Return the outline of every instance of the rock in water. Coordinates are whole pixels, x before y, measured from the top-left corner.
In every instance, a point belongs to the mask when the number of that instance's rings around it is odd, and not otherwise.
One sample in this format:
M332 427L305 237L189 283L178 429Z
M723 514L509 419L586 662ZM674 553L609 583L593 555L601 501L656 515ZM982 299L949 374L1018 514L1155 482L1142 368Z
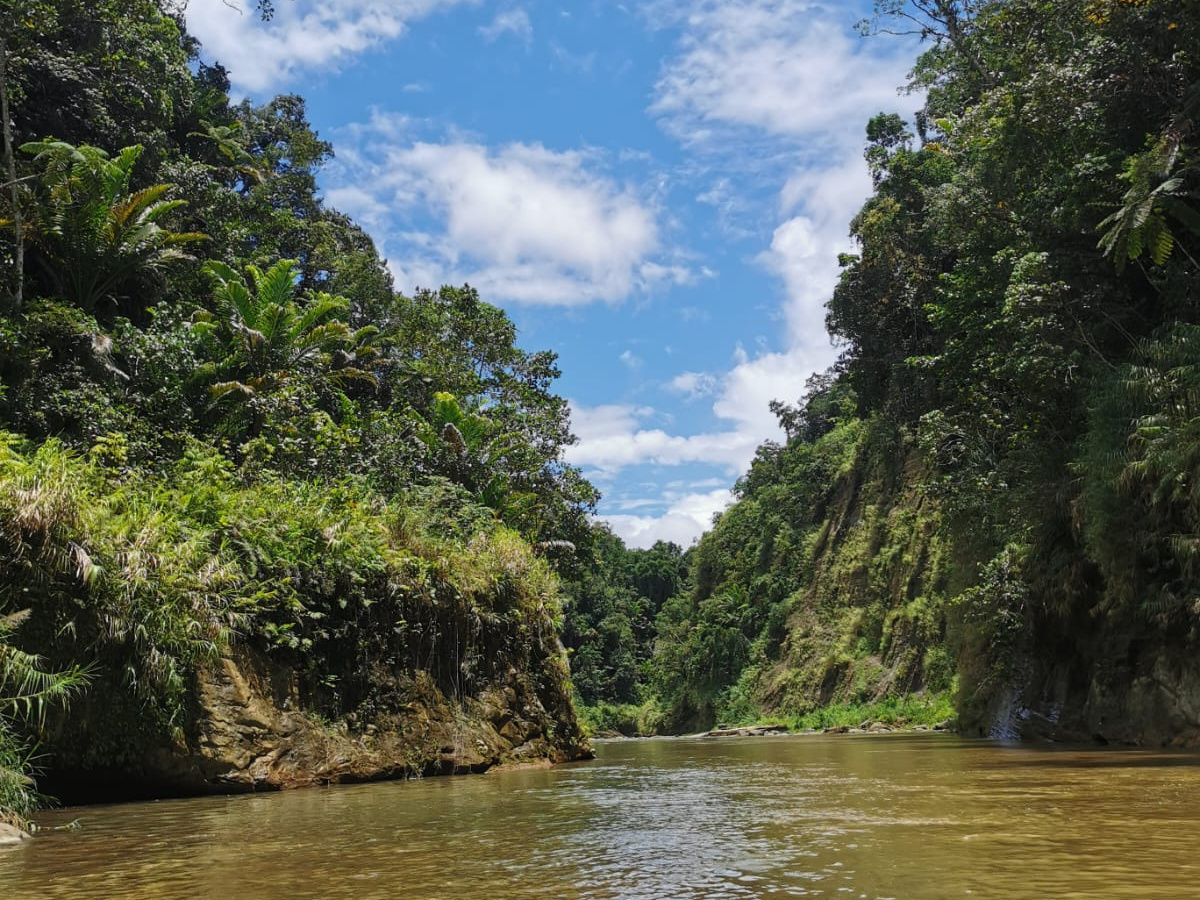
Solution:
M769 734L787 733L788 729L786 725L754 725L730 728L718 728L705 733L704 736L709 737L744 736L761 736Z
M6 823L0 822L0 847L14 846L27 839L29 835L20 829L12 825Z

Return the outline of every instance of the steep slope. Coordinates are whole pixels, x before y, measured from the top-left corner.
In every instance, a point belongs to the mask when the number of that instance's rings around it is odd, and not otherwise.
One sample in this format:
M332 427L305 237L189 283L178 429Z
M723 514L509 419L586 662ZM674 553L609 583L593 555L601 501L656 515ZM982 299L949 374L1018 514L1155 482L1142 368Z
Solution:
M811 381L800 406L775 405L789 442L762 447L732 506L693 552L691 593L665 609L659 688L679 726L768 713L796 716L827 705L889 700L955 688L960 725L970 734L1193 744L1198 740L1196 651L1200 633L1200 311L1200 160L1195 147L1200 111L1200 6L1159 0L987 0L982 2L880 3L866 30L918 29L932 44L914 68L912 87L925 92L913 133L901 116L882 112L868 123L866 154L875 190L851 225L858 253L844 255L842 278L828 304L827 325L845 349L835 369Z

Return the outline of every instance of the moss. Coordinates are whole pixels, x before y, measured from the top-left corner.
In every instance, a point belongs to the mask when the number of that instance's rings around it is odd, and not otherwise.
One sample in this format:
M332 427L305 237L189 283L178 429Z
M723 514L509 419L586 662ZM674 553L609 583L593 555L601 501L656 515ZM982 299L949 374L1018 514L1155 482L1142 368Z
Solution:
M925 471L919 454L900 430L869 421L854 429L853 466L842 471L838 482L830 486L824 520L809 532L805 545L810 554L811 576L791 600L793 611L780 658L763 680L759 699L764 710L794 715L835 704L865 705L929 689L945 692L954 673L954 651L948 644L945 589L950 561L938 506L920 490Z

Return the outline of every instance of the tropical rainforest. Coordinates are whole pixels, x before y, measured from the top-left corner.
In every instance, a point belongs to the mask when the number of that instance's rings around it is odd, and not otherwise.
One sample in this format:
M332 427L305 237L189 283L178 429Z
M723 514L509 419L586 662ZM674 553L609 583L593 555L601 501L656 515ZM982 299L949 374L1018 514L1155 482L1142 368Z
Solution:
M609 728L682 730L767 717L815 727L875 720L932 723L954 717L969 734L1032 734L1141 743L1197 741L1195 652L1200 611L1200 305L1200 156L1200 4L1179 0L987 0L882 2L860 28L866 35L917 34L927 42L906 88L924 103L912 122L886 110L866 123L866 157L875 191L849 226L858 252L841 257L841 280L827 305L827 327L843 348L838 363L772 407L788 439L765 443L736 487L736 501L686 555L682 589L660 603L654 590L636 588L639 604L595 593L588 661L627 627L641 651L608 654L608 700L635 705L604 717ZM642 658L638 696L630 698L620 672ZM639 615L656 610L653 638L637 643ZM611 583L628 589L631 561L624 556Z
M368 234L319 199L315 174L333 150L310 128L300 96L232 103L225 70L202 63L176 6L148 0L6 2L0 74L4 102L3 303L0 324L0 809L21 813L35 803L30 754L53 752L53 769L146 772L146 749L196 746L197 675L237 647L254 651L290 676L286 694L330 730L374 731L386 710L425 703L422 685L454 701L527 675L541 733L569 756L574 730L559 637L562 613L558 578L589 545L595 490L560 458L570 437L566 403L551 390L558 373L554 353L519 350L512 321L467 285L399 295ZM394 769L420 771L427 762L417 754Z
M772 405L787 441L763 443L727 509L695 546L632 550L592 518L598 493L562 456L572 437L553 352L520 349L512 321L468 285L398 293L368 233L321 200L316 176L334 149L310 128L301 96L233 102L226 74L186 32L186 5L157 0L4 0L0 53L3 148L0 206L0 811L22 816L39 801L33 770L163 775L155 760L198 751L206 671L262 670L282 708L299 703L312 727L373 741L377 734L491 709L478 758L436 740L374 775L430 771L440 752L454 772L498 760L497 734L559 759L585 752L575 713L595 731L662 732L770 718L811 726L883 716L913 722L955 718L965 731L1008 735L1055 729L1068 736L1139 742L1195 741L1200 611L1200 156L1200 4L1186 0L883 0L861 28L873 41L912 32L925 40L907 88L921 109L911 122L886 110L864 125L873 193L849 227L857 245L828 304L827 326L843 348L838 364ZM522 725L481 699L490 691L529 713Z

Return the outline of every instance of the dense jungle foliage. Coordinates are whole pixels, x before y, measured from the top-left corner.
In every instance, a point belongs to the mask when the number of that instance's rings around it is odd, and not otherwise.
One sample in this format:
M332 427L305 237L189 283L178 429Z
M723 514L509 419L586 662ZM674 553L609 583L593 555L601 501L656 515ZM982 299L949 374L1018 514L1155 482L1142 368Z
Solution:
M1125 634L1128 646L1195 645L1200 592L1200 312L1196 300L1200 235L1200 3L1180 0L881 0L864 33L917 32L927 41L909 86L924 105L911 122L885 110L867 124L867 156L875 191L850 226L857 245L828 304L828 326L844 347L838 364L774 407L788 440L762 445L731 506L696 546L632 550L587 520L597 494L560 456L571 436L553 353L520 350L511 321L468 286L397 294L368 234L320 200L315 176L333 151L309 126L301 97L232 103L226 75L187 34L181 6L156 0L4 0L0 45L4 138L0 210L0 809L21 812L37 800L27 771L47 710L89 693L113 710L113 724L88 752L118 760L142 730L168 736L186 724L186 673L236 640L255 641L298 664L311 705L334 718L381 703L363 659L425 664L460 686L489 668L489 647L521 648L561 632L584 713L596 730L678 730L769 715L817 726L867 718L942 719L955 702L964 723L982 722L1038 654L1080 654L1090 635Z
M367 234L320 199L315 176L333 149L311 129L300 96L233 103L226 74L186 33L184 5L150 0L4 0L0 24L0 90L5 124L0 219L0 812L24 813L37 799L27 772L46 710L83 690L109 717L88 734L88 762L117 763L148 732L168 741L187 724L188 674L236 640L256 643L300 668L309 705L333 721L382 703L366 663L423 666L458 691L496 664L488 649L504 646L507 666L539 641L555 646L562 613L558 577L587 557L596 492L560 455L571 438L565 401L554 393L555 355L518 349L513 322L466 285L399 295Z
M843 257L841 281L828 304L827 325L844 349L835 369L810 381L799 405L774 405L788 441L764 445L737 490L738 500L690 553L690 589L661 612L654 673L665 722L676 728L770 713L797 718L830 704L861 705L907 695L924 696L932 710L955 691L962 721L982 726L1000 695L1020 682L1031 658L1082 653L1090 635L1121 635L1126 648L1195 644L1200 617L1200 163L1200 5L1192 0L917 0L879 3L864 32L918 33L928 42L908 85L925 101L912 123L886 111L868 123L866 157L876 188L851 225L858 252Z

